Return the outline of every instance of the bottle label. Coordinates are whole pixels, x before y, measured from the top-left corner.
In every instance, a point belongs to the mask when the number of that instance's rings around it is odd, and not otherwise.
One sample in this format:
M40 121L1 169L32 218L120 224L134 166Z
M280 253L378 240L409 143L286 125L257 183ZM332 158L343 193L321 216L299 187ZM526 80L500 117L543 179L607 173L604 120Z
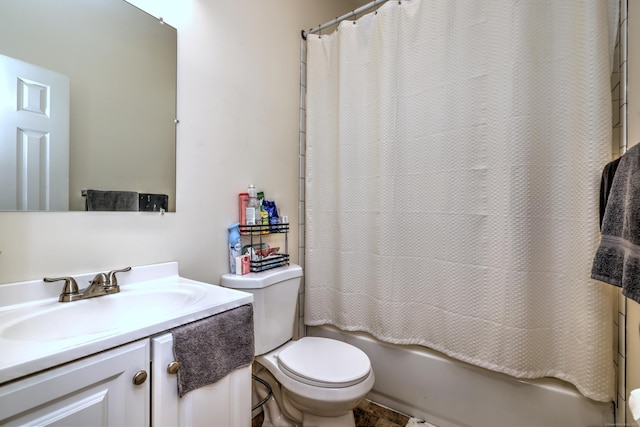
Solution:
M256 225L256 219L255 215L256 211L254 207L247 207L246 210L246 224L249 225Z
M239 196L239 221L241 225L246 225L246 208L248 207L249 203L249 198L247 193L240 193Z

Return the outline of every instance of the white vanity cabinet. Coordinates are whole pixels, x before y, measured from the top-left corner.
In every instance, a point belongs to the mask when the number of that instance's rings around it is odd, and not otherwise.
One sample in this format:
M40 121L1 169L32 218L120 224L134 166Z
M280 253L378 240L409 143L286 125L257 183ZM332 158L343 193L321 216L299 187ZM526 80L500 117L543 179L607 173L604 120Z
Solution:
M215 383L190 392L181 398L178 395L176 374L167 369L173 361L173 338L170 332L161 335L132 343L91 356L0 387L0 426L44 425L49 426L76 426L89 427L98 426L131 427L150 426L249 426L251 421L251 368L247 367L236 370ZM147 376L139 385L134 384L134 376L138 381Z
M140 371L149 371L150 347L149 340L142 340L72 362L8 384L0 386L0 426L115 426L149 426L150 410L150 383L149 379L138 385L133 385L133 377Z
M153 385L151 394L152 406L152 425L157 427L164 426L214 426L245 427L251 425L251 367L240 368L213 384L192 391L180 398L178 395L176 373L170 373L169 365L174 361L173 352L173 338L171 334L167 333L151 339L152 355L152 371Z

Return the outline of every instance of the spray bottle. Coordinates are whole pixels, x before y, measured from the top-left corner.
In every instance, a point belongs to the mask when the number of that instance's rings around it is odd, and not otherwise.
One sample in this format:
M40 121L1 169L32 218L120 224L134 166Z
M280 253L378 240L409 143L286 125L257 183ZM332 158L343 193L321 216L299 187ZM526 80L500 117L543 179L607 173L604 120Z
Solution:
M228 227L229 233L228 239L229 251L229 265L231 274L236 274L236 257L241 256L241 238L239 228L239 223L235 223Z

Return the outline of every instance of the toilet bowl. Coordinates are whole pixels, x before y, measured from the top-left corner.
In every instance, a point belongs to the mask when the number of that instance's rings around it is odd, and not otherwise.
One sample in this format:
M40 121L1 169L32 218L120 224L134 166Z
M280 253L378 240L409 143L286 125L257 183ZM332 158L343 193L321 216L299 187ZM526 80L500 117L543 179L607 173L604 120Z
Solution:
M258 273L252 273L242 276L224 274L220 282L224 286L254 293L254 321L255 351L254 374L269 385L274 397L269 400L266 389L255 387L254 392L258 400L266 400L264 407L265 419L264 426L287 427L298 425L320 427L355 427L353 410L372 388L375 380L370 361L363 351L349 344L328 338L314 337L304 337L296 341L292 340L297 308L298 290L303 270L296 264Z
M303 421L306 414L327 418L344 416L360 403L373 386L375 379L368 357L362 351L351 345L331 339L314 337L306 337L296 341L292 341L269 353L255 357L256 361L270 373L283 389L283 397L288 399L290 404L302 413L291 416L297 421Z

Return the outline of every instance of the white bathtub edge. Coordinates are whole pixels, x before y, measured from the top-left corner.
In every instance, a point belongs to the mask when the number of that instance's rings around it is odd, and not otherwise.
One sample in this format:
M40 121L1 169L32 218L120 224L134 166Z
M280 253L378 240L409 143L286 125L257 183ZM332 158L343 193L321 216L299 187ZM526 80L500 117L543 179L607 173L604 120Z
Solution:
M371 360L376 377L376 383L368 396L370 400L441 427L511 427L515 425L522 427L576 427L614 425L612 404L593 401L581 395L572 385L558 379L522 380L457 361L439 353L416 347L405 348L380 342L363 333L344 332L330 326L307 327L307 334L311 336L322 336L347 342L365 351Z

